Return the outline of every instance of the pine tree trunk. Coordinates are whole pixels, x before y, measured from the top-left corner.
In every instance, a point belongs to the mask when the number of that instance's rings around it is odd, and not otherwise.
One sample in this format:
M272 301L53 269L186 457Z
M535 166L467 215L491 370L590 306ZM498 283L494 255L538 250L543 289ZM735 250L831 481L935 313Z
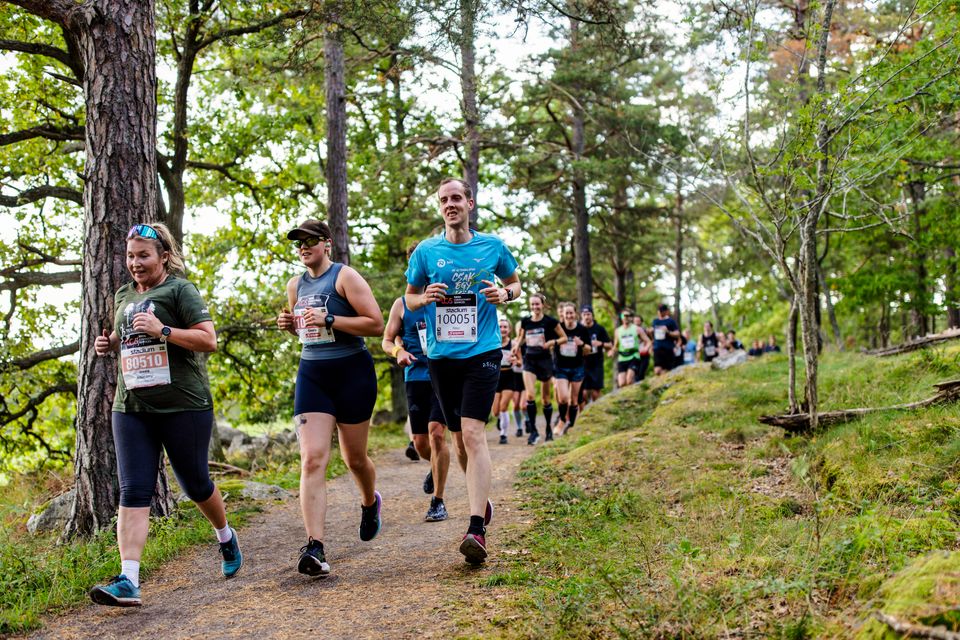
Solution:
M929 300L927 277L927 256L923 241L925 230L922 223L922 219L926 190L926 184L919 181L909 182L909 191L913 206L913 244L914 250L912 255L915 281L914 290L911 295L910 314L910 337L917 337L926 335L929 329L927 312Z
M465 127L464 144L465 148L463 173L465 181L471 188L475 202L478 198L479 167L480 161L480 118L477 103L477 93L475 63L476 55L475 45L476 35L476 23L478 8L478 0L460 0L460 24L459 45L461 57L461 71L460 75L462 96L462 111ZM476 206L469 213L471 227L476 228L478 221L478 214Z
M573 180L574 246L575 269L578 305L580 306L592 304L593 288L589 230L589 214L586 202L586 178L583 170L579 166L583 158L585 143L585 116L580 104L575 102L571 104L572 114L572 130ZM579 21L570 19L570 42L571 50L576 52L579 47Z
M674 317L678 326L682 327L681 304L681 300L683 280L682 276L683 268L683 257L684 227L682 214L683 208L683 196L681 190L681 184L679 174L677 177L675 211L675 223L676 227L675 231L674 264L675 277L674 288Z
M796 367L797 335L799 306L795 295L790 302L789 319L785 343L788 360L788 391L789 413L793 414L800 412L796 390L797 372Z
M947 328L955 328L960 327L960 283L957 276L957 257L956 250L952 247L946 247L943 252L946 259L945 278L945 304L947 316Z
M347 166L346 136L347 132L345 66L342 33L334 24L337 14L335 10L324 35L324 60L327 136L327 152L325 169L328 201L327 221L331 231L333 248L331 257L334 261L349 264L350 260L348 225Z
M86 107L86 164L84 172L84 232L82 278L81 339L78 385L77 429L75 464L76 500L64 533L67 537L92 534L110 525L119 499L111 424L111 408L117 376L116 357L97 357L93 348L94 340L104 329L113 330L113 294L127 278L125 263L125 235L134 222L153 219L156 209L156 93L154 3L135 0L96 0L86 11L73 13L67 26L76 36L85 69L83 88Z

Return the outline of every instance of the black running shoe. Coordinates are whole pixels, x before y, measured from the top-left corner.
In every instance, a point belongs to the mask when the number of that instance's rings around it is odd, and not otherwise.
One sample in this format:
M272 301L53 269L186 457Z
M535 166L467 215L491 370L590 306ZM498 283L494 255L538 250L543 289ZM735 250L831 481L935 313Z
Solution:
M505 435L500 435L499 440L499 444L503 445L508 444L508 437Z
M420 457L415 448L414 443L410 441L405 451L406 457L412 461L419 461Z
M435 488L433 479L432 470L427 473L424 479L422 486L423 492L428 495L433 494Z
M523 429L518 427L516 431L516 437L523 437L524 433Z
M301 552L298 563L298 571L303 574L310 576L327 576L330 572L330 568L325 558L323 544L319 541L309 538L308 544L300 549Z
M379 492L375 490L375 504L368 506L361 506L361 522L359 528L359 536L362 541L370 541L377 536L381 528L381 511L382 499Z
M531 446L535 445L539 440L539 434L535 432L530 434L528 438L527 444Z
M430 522L434 522L446 520L448 517L447 511L443 502L433 498L425 517L425 521Z

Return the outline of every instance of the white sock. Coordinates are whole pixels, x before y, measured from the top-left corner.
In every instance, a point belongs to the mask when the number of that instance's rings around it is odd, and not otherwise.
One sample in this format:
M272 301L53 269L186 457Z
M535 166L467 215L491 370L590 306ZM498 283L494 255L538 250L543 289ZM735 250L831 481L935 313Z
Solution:
M509 427L509 416L508 412L504 411L500 413L500 433L505 436L507 434Z
M135 587L139 587L139 579L140 561L132 560L121 560L121 574L128 578Z
M228 542L232 537L232 533L229 524L225 524L225 526L221 529L215 529L216 535L219 543L223 543Z

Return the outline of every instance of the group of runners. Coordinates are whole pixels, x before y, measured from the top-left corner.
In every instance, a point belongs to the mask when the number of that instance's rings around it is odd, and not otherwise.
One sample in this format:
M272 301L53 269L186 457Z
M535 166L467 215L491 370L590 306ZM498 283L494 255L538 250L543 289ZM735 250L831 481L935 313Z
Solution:
M626 310L613 339L595 320L591 307L560 303L556 318L546 315L546 298L538 292L528 297L529 313L514 328L496 309L521 297L518 263L501 238L471 229L469 215L475 201L466 182L449 177L440 183L437 195L444 231L409 248L405 290L392 304L386 325L369 284L354 268L331 261L331 232L324 222L309 219L285 235L296 247L304 272L289 279L285 289L287 304L277 315L277 327L297 338L301 347L293 410L301 460L299 497L306 539L295 564L300 573L310 576L328 575L325 523L327 504L326 472L335 427L340 453L358 488L360 507L359 540L372 541L382 529L382 497L377 488L377 472L366 445L377 392L377 377L364 338L382 336L381 348L403 366L414 449L432 466L422 486L431 498L424 520L441 521L449 517L443 498L451 459L447 431L458 463L466 478L469 512L458 548L468 563L479 564L487 558L487 527L492 520L491 465L485 426L491 412L497 417L501 443L508 443L511 404L517 433L532 446L539 441L537 383L547 441L573 428L582 405L597 398L604 386L604 353L618 355L618 382L622 385L643 377L651 351L657 374L671 368L680 331L664 305L649 331ZM95 603L116 606L140 606L140 560L147 536L150 506L164 450L182 489L210 521L219 543L221 573L229 579L242 568L243 558L236 531L228 525L223 499L210 477L207 456L214 418L204 354L216 350L217 340L212 318L196 286L185 279L182 252L163 223L133 225L126 237L126 266L133 280L115 293L114 330L97 337L93 348L98 356L118 355L119 377L111 416L121 492L117 531L122 573L89 593ZM701 337L705 355L713 343L706 333ZM553 423L553 398L558 404L557 422Z

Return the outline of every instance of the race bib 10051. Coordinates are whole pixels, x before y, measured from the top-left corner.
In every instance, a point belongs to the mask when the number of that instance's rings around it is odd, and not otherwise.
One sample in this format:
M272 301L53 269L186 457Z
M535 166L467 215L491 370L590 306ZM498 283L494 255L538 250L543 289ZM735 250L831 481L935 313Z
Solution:
M121 343L120 352L120 365L125 387L129 390L170 384L171 378L167 345L158 338L146 336L131 339Z
M477 298L475 293L458 293L443 297L436 304L436 337L438 342L476 342L478 329L477 316Z

